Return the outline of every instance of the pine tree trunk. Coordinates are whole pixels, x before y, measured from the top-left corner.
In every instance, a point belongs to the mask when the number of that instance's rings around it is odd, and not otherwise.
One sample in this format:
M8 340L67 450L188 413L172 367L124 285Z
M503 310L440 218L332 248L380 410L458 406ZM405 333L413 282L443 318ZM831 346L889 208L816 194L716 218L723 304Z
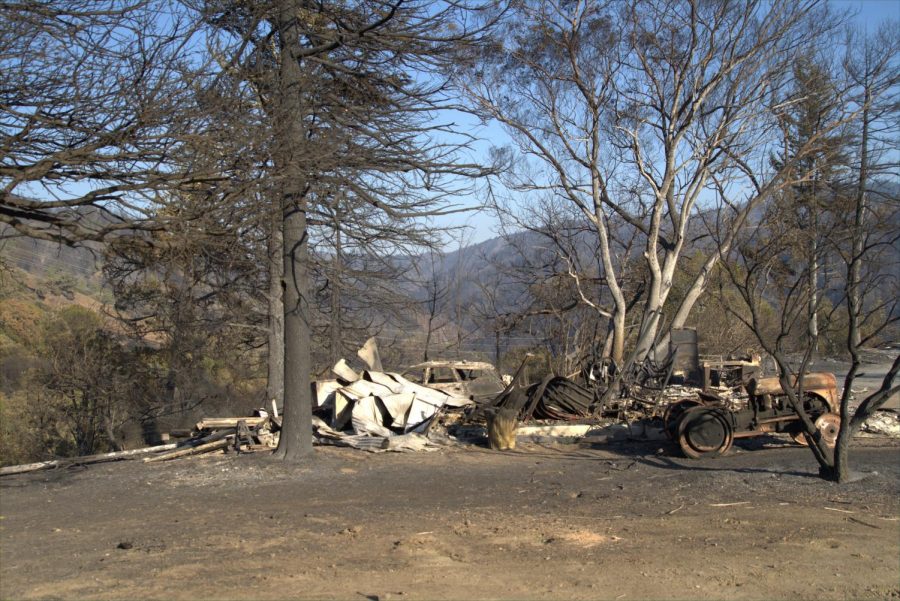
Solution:
M818 213L819 205L817 197L817 182L818 174L814 174L811 189L811 196L808 203L809 217L809 245L808 249L809 257L808 280L808 306L807 310L809 343L812 349L812 357L816 357L818 353L818 271L818 254L819 250L818 243Z
M268 313L269 318L267 376L267 397L268 401L275 400L278 405L283 406L284 402L284 308L282 294L282 281L284 273L282 223L282 211L273 211L273 217L269 235L267 254L269 276Z
M306 137L303 124L302 71L296 56L299 51L300 34L296 19L301 10L296 1L282 0L276 19L281 51L281 62L279 74L279 113L276 122L276 163L281 177L282 195L282 219L284 274L282 281L284 309L284 414L279 444L276 455L287 461L295 461L312 454L311 405L311 367L310 344L311 338L309 294L307 208L305 174L300 162Z
M285 248L284 259L285 272L284 283L284 409L283 422L277 454L287 460L297 460L312 453L311 406L311 362L310 349L311 331L309 317L307 226L306 228L306 199L302 197L302 191L293 190L285 194L285 210L283 231ZM294 188L289 182L286 186Z
M336 363L342 358L343 352L342 335L342 322L341 300L342 256L340 222L339 213L335 210L334 223L335 248L334 265L331 280L331 316L330 328L331 348L331 363Z
M808 330L809 342L812 347L813 357L817 356L818 347L818 319L817 315L818 299L818 243L816 237L817 223L817 219L815 215L815 207L811 207L811 228L809 246L809 264L808 285L809 289L808 294Z

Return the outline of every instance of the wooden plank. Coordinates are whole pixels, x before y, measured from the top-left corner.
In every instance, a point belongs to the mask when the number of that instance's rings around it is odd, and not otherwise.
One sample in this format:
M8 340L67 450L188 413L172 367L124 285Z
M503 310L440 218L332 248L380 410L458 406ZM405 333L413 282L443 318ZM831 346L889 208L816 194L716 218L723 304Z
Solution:
M205 418L196 424L196 430L227 428L233 428L237 426L238 421L244 421L248 427L255 427L268 418L264 417L226 417L220 418Z
M155 462L168 460L190 455L204 453L227 447L233 439L234 435L229 435L224 438L196 446L174 451L169 453L166 453L152 457L148 457L144 459L145 463Z

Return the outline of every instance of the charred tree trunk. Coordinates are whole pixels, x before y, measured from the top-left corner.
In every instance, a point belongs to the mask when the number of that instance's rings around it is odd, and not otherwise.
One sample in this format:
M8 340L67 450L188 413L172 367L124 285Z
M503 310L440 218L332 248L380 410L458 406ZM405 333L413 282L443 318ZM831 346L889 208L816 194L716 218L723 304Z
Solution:
M848 324L847 347L851 357L851 367L845 379L845 389L841 397L840 412L841 423L834 452L834 476L839 483L849 479L848 459L850 442L853 434L849 406L850 387L846 384L853 381L861 363L859 352L861 337L859 320L862 309L862 297L860 289L861 265L865 242L864 224L867 207L869 120L870 106L872 98L868 88L865 93L860 146L860 167L857 184L852 236L852 251L847 269L846 292L847 300Z
M306 207L307 202L302 191L294 184L288 183L284 201L284 223L283 230L285 250L284 255L285 275L283 279L284 303L284 410L283 423L277 455L287 460L295 460L312 453L311 414L311 367L310 344L311 337L308 275Z
M331 360L333 364L339 361L343 357L342 330L341 289L342 267L342 250L340 214L336 208L333 219L334 238L334 266L330 282L331 294L331 321L330 326L331 348Z
M306 138L304 128L303 75L299 61L300 34L297 19L300 9L296 1L284 0L280 3L276 23L281 53L278 87L279 98L276 137L276 163L281 181L282 197L281 201L282 219L284 274L282 281L284 309L284 411L282 429L276 456L288 461L295 461L312 454L311 413L311 362L310 347L311 333L309 289L306 178L301 162Z
M283 406L284 402L284 308L282 292L282 283L284 271L284 251L282 231L282 211L273 209L268 242L267 255L269 278L268 305L269 330L268 335L268 347L267 400L275 400L277 404Z
M810 201L809 212L809 239L808 306L808 336L814 357L817 353L819 331L818 324L818 254L819 250L817 237L818 225L818 204L815 197L816 189L814 182L812 192L813 196Z

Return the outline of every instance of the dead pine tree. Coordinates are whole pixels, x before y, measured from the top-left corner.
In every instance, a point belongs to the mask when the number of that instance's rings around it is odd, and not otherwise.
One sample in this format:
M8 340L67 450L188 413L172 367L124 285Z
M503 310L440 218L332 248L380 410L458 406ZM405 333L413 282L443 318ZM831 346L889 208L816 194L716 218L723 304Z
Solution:
M277 456L291 461L311 453L310 345L313 338L312 260L310 246L316 230L320 199L330 190L343 190L355 200L395 220L413 220L445 213L448 198L491 170L458 160L457 151L466 147L470 140L436 143L429 133L446 128L431 121L432 113L447 105L439 70L446 63L460 57L460 50L477 43L497 10L495 4L364 1L341 3L282 0L252 4L224 0L205 4L204 19L222 57L223 73L262 82L263 103L270 122L272 177L277 194L267 211L281 215L283 270L281 285L284 311L284 422ZM434 81L422 82L410 76L413 71L434 73Z
M732 314L753 330L764 349L775 359L784 391L801 421L805 437L825 479L844 482L850 478L849 451L852 438L866 420L891 397L900 394L896 378L900 370L900 355L895 358L878 389L860 401L855 411L851 411L852 390L864 346L895 338L900 317L897 242L897 216L896 188L877 181L871 174L891 175L892 169L887 151L896 132L896 90L900 44L894 28L886 26L872 38L848 40L842 67L829 70L828 76L836 82L832 89L843 91L835 104L851 116L840 142L842 152L857 159L834 171L829 193L817 197L817 228L808 228L805 221L793 219L794 203L777 195L770 199L760 223L742 235L724 266L735 289L743 300L744 310L734 307ZM841 341L851 364L843 383L839 412L840 426L832 447L802 408L803 394L801 383L819 338L829 332ZM809 275L827 261L836 267L828 280ZM818 158L836 139L817 139ZM818 327L810 327L811 315L817 315ZM813 312L809 307L811 298L817 299ZM811 235L817 238L815 245L808 242ZM817 256L809 257L810 249L815 249ZM797 92L805 94L806 85Z
M184 49L196 40L197 24L184 13L171 12L177 4L152 1L108 0L61 0L50 3L34 0L0 4L0 83L4 91L0 103L3 136L0 167L0 223L11 227L4 235L21 235L73 245L89 240L102 241L114 235L131 236L136 244L142 241L134 231L163 231L172 218L165 212L173 190L187 191L222 180L222 163L215 166L179 162L186 143L203 138L204 119L192 87L193 73L184 67ZM159 19L160 11L170 11L167 19ZM194 217L181 211L177 219ZM195 66L202 69L202 57Z

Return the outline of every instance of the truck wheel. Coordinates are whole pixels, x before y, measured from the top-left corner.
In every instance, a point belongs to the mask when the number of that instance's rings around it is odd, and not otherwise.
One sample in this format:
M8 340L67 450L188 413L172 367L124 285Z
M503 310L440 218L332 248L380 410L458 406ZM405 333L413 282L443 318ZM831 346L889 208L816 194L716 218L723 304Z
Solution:
M719 456L727 452L731 448L734 438L734 433L731 422L723 409L700 406L688 409L678 423L678 439L679 445L686 456L695 459L713 456Z
M834 413L825 413L816 420L815 424L823 439L827 446L831 448L835 446L841 422L840 416Z

